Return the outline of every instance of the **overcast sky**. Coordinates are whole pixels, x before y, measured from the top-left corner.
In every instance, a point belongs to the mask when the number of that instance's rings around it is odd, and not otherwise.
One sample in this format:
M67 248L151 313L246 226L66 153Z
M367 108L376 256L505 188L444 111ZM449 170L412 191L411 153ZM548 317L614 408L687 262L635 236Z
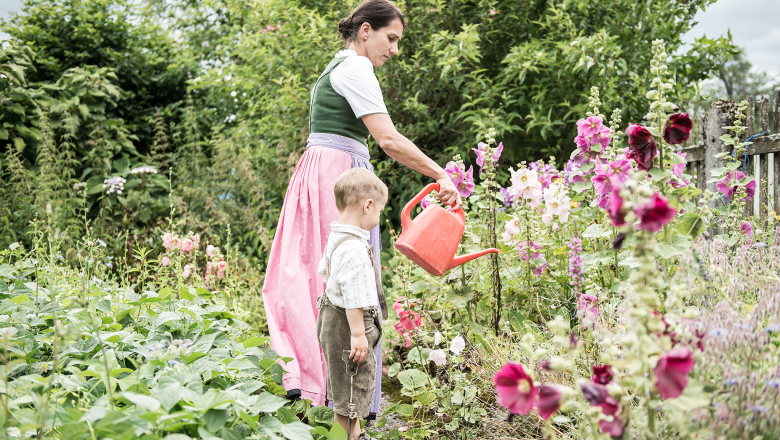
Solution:
M716 37L726 33L730 27L735 44L745 48L749 60L756 68L767 71L780 72L780 0L719 0L705 11L699 12L696 18L699 23L687 34L682 39L687 42L693 42L695 38L700 37L705 34L709 37ZM9 12L18 10L23 0L0 0L0 18L8 18ZM7 38L6 34L0 33L0 40Z

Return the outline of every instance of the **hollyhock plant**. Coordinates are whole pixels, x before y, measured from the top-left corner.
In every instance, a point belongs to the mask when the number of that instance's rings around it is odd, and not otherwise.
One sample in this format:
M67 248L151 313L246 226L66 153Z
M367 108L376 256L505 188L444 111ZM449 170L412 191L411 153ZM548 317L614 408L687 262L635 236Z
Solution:
M525 261L529 261L532 259L541 259L542 263L534 270L534 275L541 275L547 267L547 262L545 257L540 253L535 251L541 249L541 246L534 244L532 240L528 242L524 241L519 244L519 255L521 260ZM529 253L528 248L529 248L534 252L529 257Z
M623 212L623 200L619 193L620 192L614 189L610 197L610 202L607 208L607 211L613 226L616 227L620 227L625 225L625 217L626 213Z
M738 184L746 175L741 171L735 171L726 174L724 178L718 182L717 187L718 191L725 195L726 198L731 199L737 188ZM756 189L756 183L755 179L751 179L745 186L745 196L742 200L750 200L754 197Z
M598 299L596 296L587 294L581 294L578 301L578 310L583 318L591 322L592 323L596 323L598 320Z
M459 335L457 335L451 342L450 347L450 351L456 355L460 355L464 349L466 344L465 345L465 341L463 337Z
M186 279L190 276L194 269L191 265L185 265L184 269L183 267L182 276L185 280Z
M594 365L592 369L593 371L592 381L602 385L606 385L610 383L614 378L614 374L612 370L611 365L607 364L603 365Z
M462 197L468 197L474 192L475 186L473 174L473 166L470 166L469 170L465 173L465 177L456 185L461 196Z
M683 179L683 175L686 165L685 161L681 163L672 166L672 170L674 175L678 179L669 178L669 183L675 188L681 188L686 187L690 184L690 180ZM684 160L688 154L686 152L678 153Z
M740 225L740 229L742 233L751 237L752 239L754 236L754 231L752 226L748 221L744 222Z
M654 383L660 394L662 399L667 399L679 397L687 386L688 382L688 374L694 366L694 360L690 351L687 347L677 347L664 354L658 362L653 370L653 375Z
M184 238L181 243L181 248L183 254L192 250L194 246L194 242L189 238Z
M484 173L483 172L484 163L487 152L487 148L490 145L480 142L478 144L478 149L471 149L476 153L477 157L476 162L480 169L480 174ZM494 150L492 155L493 163L496 164L500 157L503 150L503 143L499 143L499 145Z
M217 278L221 279L227 267L227 262L223 260L224 261L219 261L216 266L217 270Z
M163 247L167 250L171 248L172 244L173 235L169 233L165 233L163 236Z
M457 188L466 177L465 172L462 167L455 162L451 161L446 164L445 171L452 181Z
M539 414L545 421L549 419L552 414L559 409L562 400L570 394L570 389L561 385L551 384L542 384L538 389L538 399L536 407Z
M657 232L665 225L671 221L677 213L676 209L670 206L667 199L656 192L651 198L636 207L635 212L640 221L639 228L651 232Z
M629 160L625 159L617 159L617 160L601 166L601 172L609 178L611 184L615 187L620 188L629 178L629 173L632 169L632 167Z
M687 141L690 135L693 125L688 113L675 113L668 118L664 127L663 133L663 137L666 142L672 145L677 145Z
M626 157L635 161L639 169L645 171L649 171L652 167L654 158L657 152L656 141L652 134L643 126L636 124L630 124L626 130L626 135L628 136L629 150Z
M442 366L446 364L446 352L440 348L436 350L432 350L429 354L429 360L433 361L437 366Z
M178 249L181 245L181 239L177 236L173 236L170 241L170 249L174 249L172 250Z
M533 407L538 394L538 389L534 384L533 379L526 372L522 364L508 363L495 375L494 382L498 395L499 404L509 409L510 413L524 415L529 413Z

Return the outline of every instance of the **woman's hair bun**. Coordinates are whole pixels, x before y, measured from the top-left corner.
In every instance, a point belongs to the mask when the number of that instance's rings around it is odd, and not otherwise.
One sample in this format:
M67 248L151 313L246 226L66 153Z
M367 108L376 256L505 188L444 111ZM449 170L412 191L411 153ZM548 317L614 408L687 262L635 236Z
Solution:
M352 35L353 29L353 15L344 18L339 21L338 27L338 31L341 38L345 40L350 40Z
M360 28L364 23L368 23L372 29L377 30L387 26L394 20L399 20L405 30L406 26L406 21L402 12L389 0L365 0L347 17L340 20L338 26L338 31L342 39L346 40L347 44L356 38Z

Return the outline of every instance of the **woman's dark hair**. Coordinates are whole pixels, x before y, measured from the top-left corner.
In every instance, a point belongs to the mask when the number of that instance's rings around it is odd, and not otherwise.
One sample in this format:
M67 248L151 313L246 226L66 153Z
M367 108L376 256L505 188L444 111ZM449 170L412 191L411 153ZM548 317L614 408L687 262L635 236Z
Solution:
M393 21L397 19L401 22L405 30L407 26L404 15L397 6L388 0L366 0L356 8L354 12L349 16L339 21L338 28L339 36L348 43L352 41L356 38L363 23L368 23L373 30L378 30L389 25Z

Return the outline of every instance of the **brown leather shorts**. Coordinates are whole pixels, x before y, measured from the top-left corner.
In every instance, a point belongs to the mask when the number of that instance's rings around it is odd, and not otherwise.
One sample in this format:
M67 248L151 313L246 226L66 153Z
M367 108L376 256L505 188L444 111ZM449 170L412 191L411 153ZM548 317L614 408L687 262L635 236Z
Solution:
M345 309L334 306L325 298L322 302L317 321L317 334L327 365L327 398L333 402L334 413L344 416L349 416L350 389L350 376L354 375L352 379L352 401L355 405L355 412L359 418L368 417L375 386L376 362L374 351L381 337L382 331L379 311L375 309L364 310L364 323L367 341L370 348L363 363L355 364L349 357L351 350L351 333Z

